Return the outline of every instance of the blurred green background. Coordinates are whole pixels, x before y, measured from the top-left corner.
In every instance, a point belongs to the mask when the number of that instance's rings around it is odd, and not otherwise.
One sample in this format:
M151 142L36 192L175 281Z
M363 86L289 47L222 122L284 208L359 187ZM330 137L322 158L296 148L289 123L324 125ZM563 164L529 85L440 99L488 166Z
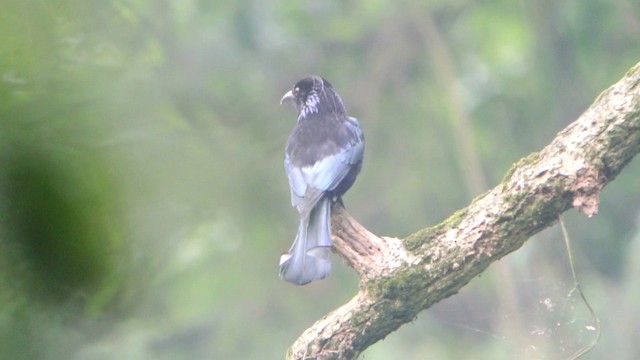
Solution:
M299 288L277 278L278 256L291 245L297 225L282 164L283 146L297 116L291 107L278 105L279 98L303 75L318 74L330 80L342 97L351 116L359 117L367 138L364 168L344 201L351 214L376 234L402 237L441 220L499 182L513 162L548 143L559 130L578 117L595 97L640 60L640 3L631 0L441 1L302 1L96 0L22 1L1 0L0 23L0 359L278 359L306 327L356 294L358 278L335 257L333 275L323 281ZM573 289L560 229L553 227L536 236L517 252L494 265L455 296L440 303L363 353L365 359L564 359L596 337L589 314ZM637 359L640 354L640 206L640 165L636 159L602 192L600 213L590 220L571 211L566 217L582 287L602 321L602 339L587 359Z

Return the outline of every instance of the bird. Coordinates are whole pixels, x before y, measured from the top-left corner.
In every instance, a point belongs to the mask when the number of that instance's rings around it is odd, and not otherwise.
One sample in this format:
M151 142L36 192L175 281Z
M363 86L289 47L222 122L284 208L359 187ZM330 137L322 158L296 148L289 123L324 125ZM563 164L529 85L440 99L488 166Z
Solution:
M288 138L285 146L284 165L290 188L291 204L298 211L300 220L295 239L290 249L280 257L279 276L286 281L299 285L303 285L327 277L331 270L331 206L333 202L342 201L342 196L353 184L362 167L365 144L363 132L357 119L348 115L341 99L328 81L316 74L299 80L281 99L280 104L292 101L298 113L297 121Z

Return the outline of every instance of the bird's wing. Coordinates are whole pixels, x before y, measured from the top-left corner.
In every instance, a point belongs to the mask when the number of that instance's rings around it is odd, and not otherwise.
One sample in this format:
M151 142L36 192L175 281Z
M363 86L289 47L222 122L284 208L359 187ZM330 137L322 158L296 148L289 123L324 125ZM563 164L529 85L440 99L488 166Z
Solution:
M285 154L285 169L287 173L291 190L291 197L292 205L297 208L300 212L310 211L325 192L329 192L335 189L348 174L352 166L362 161L364 149L364 143L362 133L355 118L350 117L348 122L345 123L348 131L351 133L351 141L345 144L336 152L321 159L310 165L300 167L293 165L288 154Z

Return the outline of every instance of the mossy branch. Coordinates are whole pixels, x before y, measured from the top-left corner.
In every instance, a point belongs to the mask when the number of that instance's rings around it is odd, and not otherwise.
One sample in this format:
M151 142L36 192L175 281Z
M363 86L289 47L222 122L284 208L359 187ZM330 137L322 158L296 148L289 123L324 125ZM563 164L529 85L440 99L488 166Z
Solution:
M319 320L298 338L287 354L287 359L353 359L369 346L416 317L418 313L456 292L495 261L516 250L533 235L556 222L562 212L574 208L590 217L598 212L598 195L603 187L613 180L640 150L640 62L619 81L604 91L577 120L558 133L549 145L517 162L498 186L477 198L467 207L455 213L441 224L421 230L403 239L376 236L365 229L348 214L339 202L333 206L332 225L335 251L360 274L359 292L352 300Z

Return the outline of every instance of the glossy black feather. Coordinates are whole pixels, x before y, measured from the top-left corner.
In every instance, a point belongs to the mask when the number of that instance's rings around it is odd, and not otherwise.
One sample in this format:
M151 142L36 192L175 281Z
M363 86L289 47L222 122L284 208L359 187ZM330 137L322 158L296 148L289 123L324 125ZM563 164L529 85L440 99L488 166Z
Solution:
M360 170L364 151L364 137L357 120L347 115L342 101L327 81L317 76L311 76L297 82L291 91L284 96L283 100L292 100L298 111L298 120L288 139L285 151L285 168L290 184L292 205L297 208L301 218L297 236L292 248L281 258L280 275L286 280L299 284L303 284L326 277L330 270L329 250L331 246L330 231L330 202L333 197L343 195L352 185Z

